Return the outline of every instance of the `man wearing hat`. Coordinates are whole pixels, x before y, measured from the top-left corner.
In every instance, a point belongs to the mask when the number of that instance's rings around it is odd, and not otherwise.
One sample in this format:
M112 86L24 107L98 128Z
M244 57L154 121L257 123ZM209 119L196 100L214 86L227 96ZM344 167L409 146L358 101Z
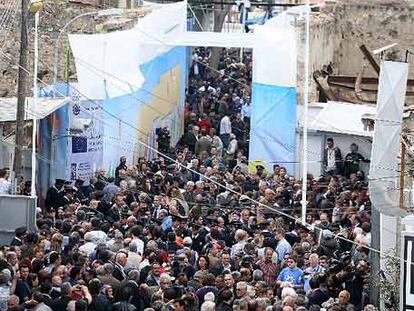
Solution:
M263 174L265 170L265 167L263 165L259 164L260 165L256 165L256 174L261 177Z
M45 204L46 211L56 210L60 205L59 205L63 196L63 192L62 192L65 181L66 180L60 179L56 179L55 184L55 185L48 189L46 197Z

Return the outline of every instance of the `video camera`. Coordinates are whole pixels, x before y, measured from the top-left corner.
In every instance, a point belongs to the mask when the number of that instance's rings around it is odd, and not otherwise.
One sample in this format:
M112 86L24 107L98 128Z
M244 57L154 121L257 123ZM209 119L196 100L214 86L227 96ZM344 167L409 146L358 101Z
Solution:
M171 140L169 129L166 127L158 127L155 132L157 136L158 150L161 152L168 153L170 148L170 138Z

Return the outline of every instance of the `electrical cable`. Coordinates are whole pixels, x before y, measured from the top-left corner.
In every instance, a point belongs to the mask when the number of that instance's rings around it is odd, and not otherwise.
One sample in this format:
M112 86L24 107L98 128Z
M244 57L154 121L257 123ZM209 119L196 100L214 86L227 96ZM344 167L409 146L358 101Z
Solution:
M204 32L204 29L202 25L198 19L190 4L188 2L187 5L192 14L193 14L194 18L198 24L202 32L203 30Z
M182 167L186 167L186 169L195 174L208 180L217 186L224 189L228 192L240 196L243 194L223 185L199 172L185 166L180 163L178 163L172 158L170 156L163 153L144 142L136 138L136 142L145 147L153 151L161 156L166 159L173 162ZM283 216L296 222L300 222L301 220L284 212L282 212L272 206L272 208L258 201L251 198L248 198L249 201L253 203L259 207L263 207L273 211L277 214ZM369 246L363 245L365 249L375 252L381 255L386 255L392 257L392 258L401 260L408 263L405 259L398 256L390 255L387 253ZM361 246L360 244L350 239L344 237L338 234L335 234L334 237L352 244L357 246ZM69 87L77 91L79 95L94 103L99 107L99 104L83 95L77 88L69 84ZM140 130L134 126L123 120L119 119L119 122L131 128L136 131L140 132ZM27 69L17 64L19 68L26 71L27 73L32 75ZM112 116L114 115L102 107L101 106L101 110ZM10 62L14 62L5 53L0 50L0 53L7 56ZM39 78L36 79L43 84L48 85L48 84ZM303 225L309 229L313 229L308 223ZM85 110L87 113L91 113L89 111ZM102 119L99 121L104 122Z
M128 83L128 82L120 78L101 69L100 69L93 65L79 58L75 58L79 61L83 63L88 66L87 69L91 71L93 69L109 76L123 83ZM144 89L139 89L146 93L158 98L172 105L172 106L176 104L158 95ZM129 93L127 95L136 100L141 102L148 106L153 110L162 115L162 112L145 102L140 99ZM294 150L294 146L288 146L283 142L275 138L277 137L269 136L274 140L281 145L285 147L286 150L293 152ZM401 172L398 170L378 166L374 166L386 170L396 171L397 172ZM313 151L307 150L309 152L320 157L322 154ZM127 90L123 89L111 82L110 83L119 89L125 91ZM334 129L336 129L331 124L324 123ZM289 163L302 163L299 161L293 161ZM97 76L104 77L104 75L95 73ZM266 138L262 136L256 133L256 135L262 138ZM283 163L288 164L288 161ZM408 170L406 173L410 173ZM236 81L240 83L237 79ZM268 136L265 137L268 139ZM389 179L388 177L385 179ZM91 68L88 67L93 67Z
M15 0L11 0L8 2L10 3L5 5L6 7L4 11L3 12L2 16L0 18L0 28L4 26L5 22L8 18L9 13L10 14L12 6L19 1Z
M211 70L214 71L219 74L225 76L230 79L238 83L244 87L250 88L250 86L228 75L224 74L224 75L218 70L210 66L203 63L198 60L193 60L207 67ZM157 38L138 28L137 29L137 30L146 36L159 42L165 46L169 45ZM336 130L337 131L341 132L341 130L326 122L322 120L317 119L317 118L313 116L309 114L306 116L312 118L317 121L323 123L331 128ZM355 135L349 134L357 140L364 142L373 143L368 139L364 139ZM391 120L386 120L392 122L394 122Z
M100 77L104 77L105 74L123 83L128 83L124 80L99 68L80 58L75 59L87 66L85 68L89 70L94 74ZM286 143L279 140L273 136L267 136L265 137L257 133L255 135L260 137L264 139L271 139L275 141L279 144L285 147L286 150L293 152L295 147L293 146L288 146ZM152 109L158 113L162 114L160 111L154 108L149 104L134 96L133 94L127 93L126 95L147 105ZM166 102L172 105L176 105L175 104L160 96L149 91L144 89L139 89ZM303 163L300 161L282 162L278 161L274 161L274 163L288 164L291 163L298 163L296 164ZM321 157L323 154L310 150L306 151L315 155ZM393 171L397 170L390 168L386 168L378 166L373 166L383 169ZM119 89L126 91L127 90L123 89L115 84L108 81L113 85ZM308 163L316 163L318 162L323 163L323 161L308 161ZM102 72L102 74L96 73L97 72ZM397 172L401 172L398 169ZM410 173L408 170L406 173Z

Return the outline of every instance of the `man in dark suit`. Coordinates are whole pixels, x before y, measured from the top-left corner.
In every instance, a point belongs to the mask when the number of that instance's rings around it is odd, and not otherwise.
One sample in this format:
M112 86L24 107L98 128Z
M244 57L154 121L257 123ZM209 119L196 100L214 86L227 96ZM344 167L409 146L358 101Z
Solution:
M61 297L58 298L53 300L51 304L51 309L54 311L61 311L66 310L69 303L72 299L72 287L70 283L66 282L61 285Z
M75 191L74 193L74 197L80 201L82 203L87 203L87 198L84 194L82 190L82 187L84 183L84 181L80 179L76 179L75 182L74 187L73 187Z
M112 275L118 280L121 282L127 278L124 268L127 262L127 256L125 253L121 252L119 252L116 256L116 261L114 265L114 270Z
M327 141L327 146L324 150L323 157L324 172L329 175L334 175L341 174L342 172L342 164L343 164L341 151L338 147L334 145L334 141L333 138L328 138Z
M22 246L23 244L23 240L26 234L27 230L27 228L25 227L20 227L16 229L15 230L15 236L11 242L10 246Z
M63 194L62 190L65 182L63 179L56 179L55 184L55 185L48 189L45 202L46 211L50 212L51 210L55 210L59 207L58 203L59 204L63 195Z
M29 300L31 294L31 290L27 280L29 273L29 268L26 264L22 264L19 269L20 273L20 277L17 281L16 286L15 293L19 298L21 304L28 300Z
M188 127L188 131L181 137L179 144L181 146L188 146L189 150L193 153L195 152L195 146L197 142L198 138L198 126L189 125Z
M118 166L116 167L115 172L115 183L118 187L119 185L121 180L120 175L120 171L122 170L126 171L127 169L126 161L127 161L126 157L124 156L123 155L120 159L120 162Z
M62 207L73 202L75 190L73 187L67 186L63 191L63 196L62 196L57 200L55 209L57 210L57 208Z

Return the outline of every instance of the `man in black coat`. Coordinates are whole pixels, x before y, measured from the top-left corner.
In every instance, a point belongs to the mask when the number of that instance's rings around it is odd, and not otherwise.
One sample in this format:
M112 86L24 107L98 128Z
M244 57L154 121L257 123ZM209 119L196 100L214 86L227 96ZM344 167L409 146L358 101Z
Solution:
M120 171L123 170L127 171L127 167L126 162L127 160L125 156L123 156L120 158L120 162L118 166L116 167L115 172L115 183L118 187L119 185L121 180L120 175Z
M63 192L62 192L65 181L62 179L56 179L55 184L55 185L49 188L47 192L45 203L46 211L51 212L49 211L54 210L58 208L60 206L58 205L61 201L62 196L63 198Z
M198 126L189 125L188 127L188 131L181 137L179 144L181 146L188 146L189 150L193 153L195 152L195 146L197 142L198 138Z
M15 236L11 242L10 246L22 246L23 244L23 240L26 234L27 230L27 228L25 227L20 227L16 229L15 230Z
M28 300L29 300L31 294L31 290L27 280L29 273L29 268L26 264L22 264L19 269L20 273L20 277L17 281L16 286L15 293L19 298L21 304Z
M127 256L125 253L121 252L119 252L116 256L116 261L114 265L114 270L112 275L118 280L121 282L127 278L124 268L127 262Z
M62 311L67 310L67 307L69 303L72 299L72 287L70 283L66 282L61 285L61 297L58 298L53 300L51 304L51 309L54 311Z
M56 210L60 207L62 207L68 204L69 204L73 203L74 197L75 189L69 186L70 187L65 187L65 189L63 191L63 195L59 198L57 199L55 209Z
M333 138L328 138L327 141L327 146L324 150L323 157L324 172L329 175L334 175L341 174L342 172L342 167L343 161L341 151L338 147L334 145L334 141Z

